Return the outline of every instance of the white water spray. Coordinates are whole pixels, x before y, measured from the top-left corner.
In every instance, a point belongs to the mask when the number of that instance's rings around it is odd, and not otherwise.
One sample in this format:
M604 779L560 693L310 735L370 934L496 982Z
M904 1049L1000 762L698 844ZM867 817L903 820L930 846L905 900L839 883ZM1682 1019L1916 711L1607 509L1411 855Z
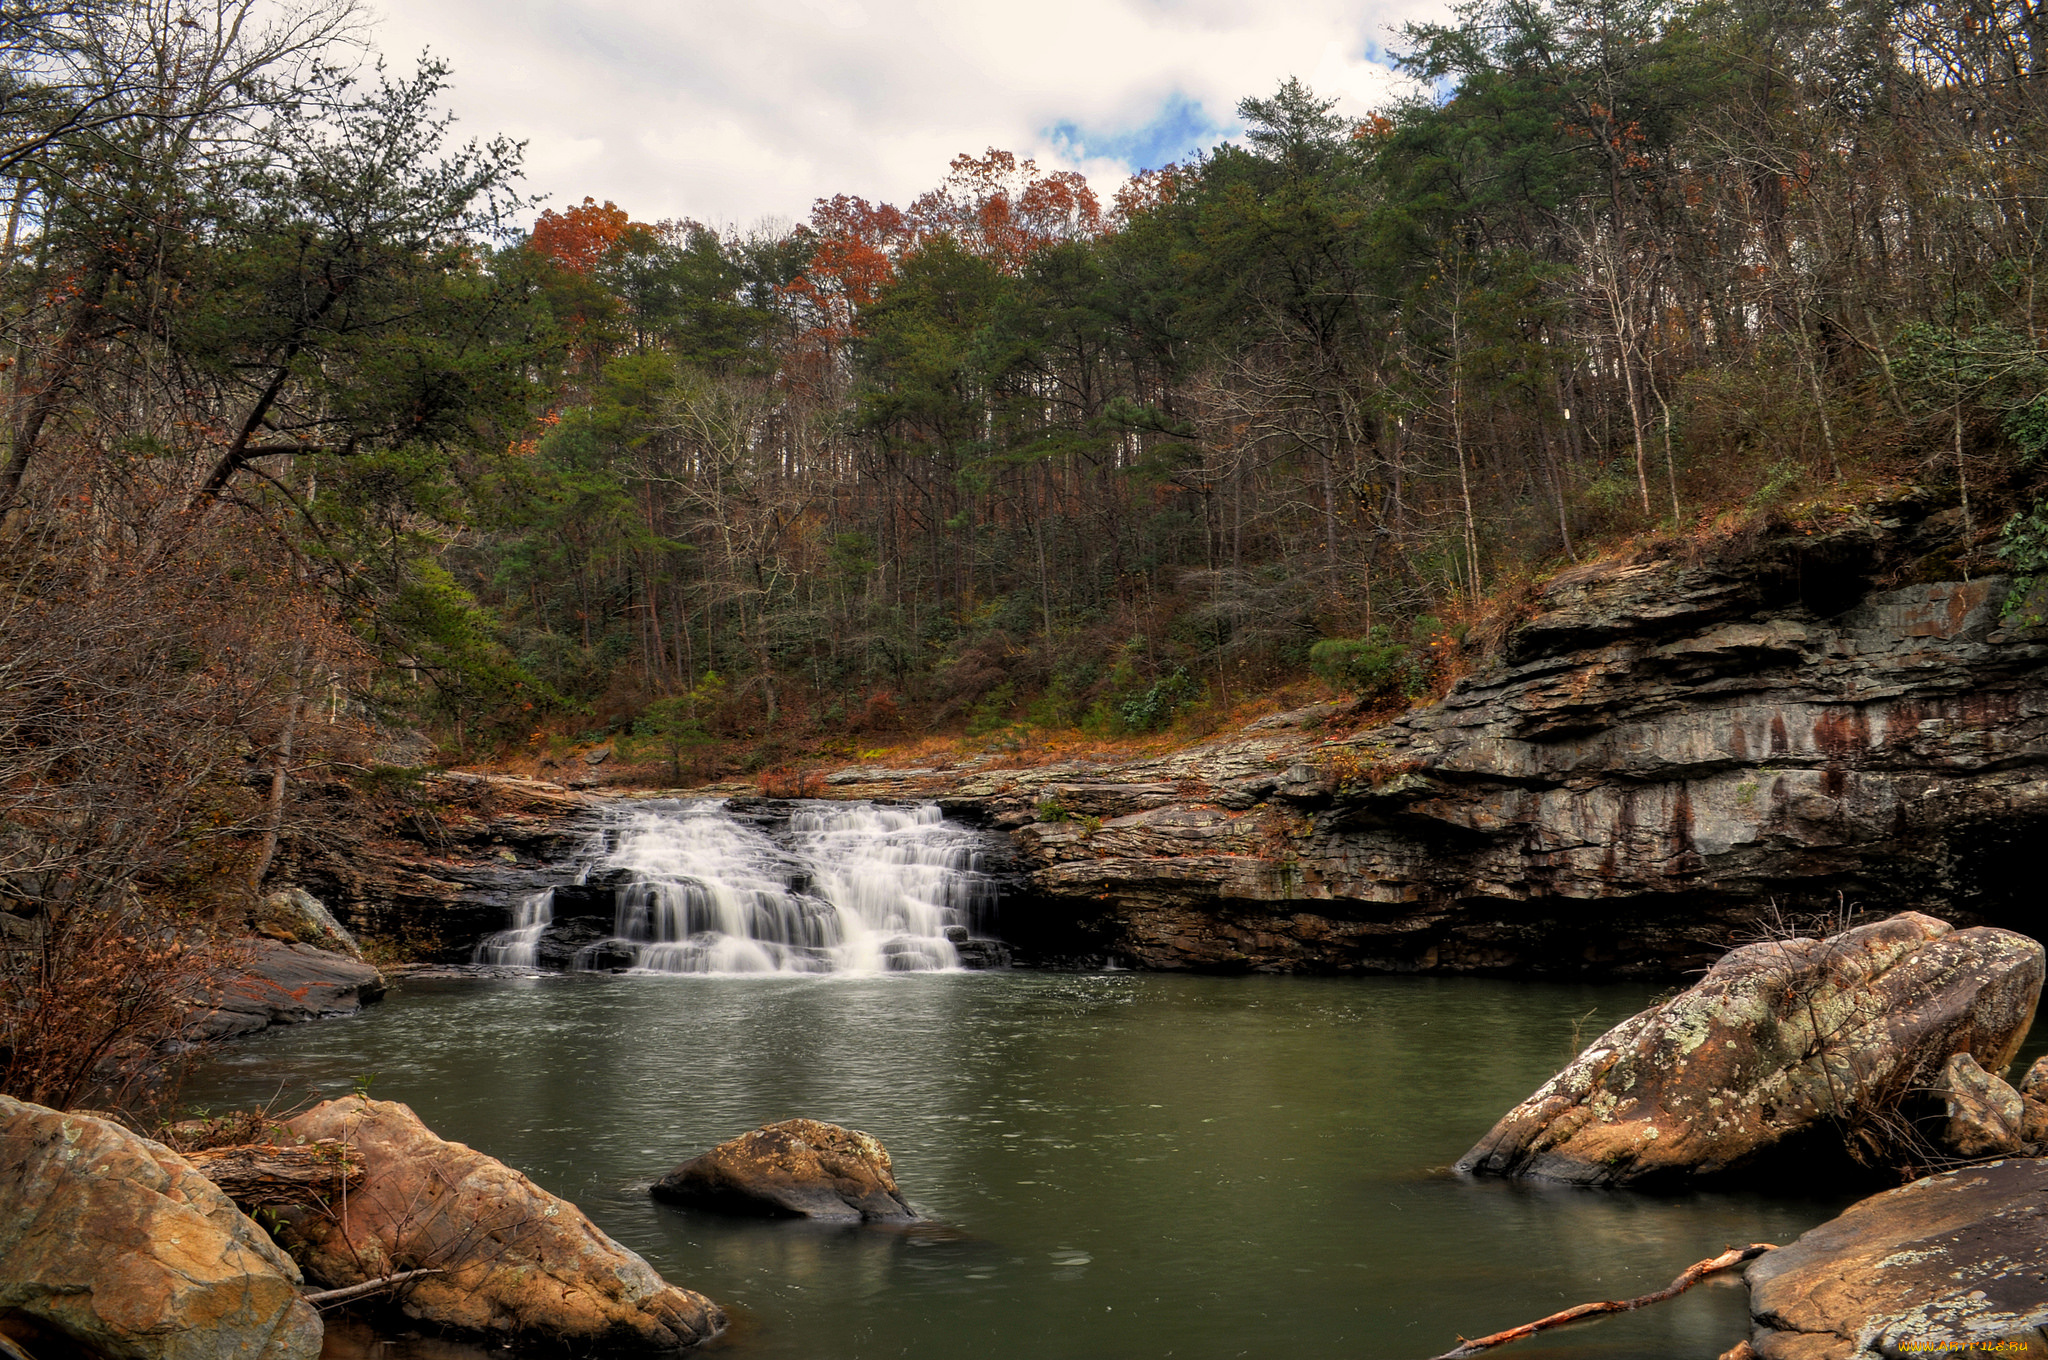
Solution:
M800 805L777 835L732 815L721 800L644 806L614 810L579 879L613 886L613 936L580 950L576 964L629 956L635 970L698 974L921 971L959 967L959 955L948 935L962 937L976 905L992 891L978 865L978 839L972 831L945 823L935 804L908 808L852 804ZM532 896L520 907L514 928L490 937L476 950L478 962L534 965L541 938L556 917L553 891Z

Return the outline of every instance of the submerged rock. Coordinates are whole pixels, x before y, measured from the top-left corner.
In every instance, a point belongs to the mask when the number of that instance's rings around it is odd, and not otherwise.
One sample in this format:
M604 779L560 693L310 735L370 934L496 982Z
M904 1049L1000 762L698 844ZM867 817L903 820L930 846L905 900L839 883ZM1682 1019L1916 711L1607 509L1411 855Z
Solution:
M209 1180L173 1151L102 1118L58 1112L0 1096L0 1317L26 1321L34 1330L111 1360L316 1360L323 1330L316 1311L299 1299L299 1268Z
M372 965L305 944L253 938L234 941L231 947L236 972L226 980L207 1008L196 1012L185 1026L185 1038L197 1040L236 1037L277 1025L351 1016L383 995L386 988L382 974Z
M411 1281L398 1298L402 1311L416 1320L498 1340L613 1351L664 1351L691 1347L723 1331L726 1315L706 1297L666 1283L644 1260L609 1239L574 1205L539 1188L521 1173L460 1143L440 1139L403 1104L352 1097L325 1102L288 1123L301 1138L336 1138L363 1154L365 1177L334 1219L310 1210L289 1211L287 1237L310 1277L329 1287L345 1287L401 1270L437 1267L445 1273Z
M893 1178L891 1158L881 1143L866 1133L811 1119L795 1119L765 1126L727 1141L674 1169L651 1188L658 1200L732 1213L839 1221L910 1222L919 1217L902 1197Z
M2043 946L2012 932L1986 928L1958 931L1926 915L1907 913L1823 940L1801 938L1750 945L1728 953L1690 990L1615 1027L1502 1120L1458 1164L1460 1171L1618 1185L1759 1170L1775 1156L1792 1153L1795 1136L1862 1130L1866 1155L1892 1151L1868 1123L1918 1093L1935 1089L1952 1056L1967 1053L1983 1070L2000 1071L2011 1061L2030 1024L2043 982Z
M1871 1360L1913 1353L1953 1353L2006 1341L2016 1353L2035 1354L2048 1313L2048 1161L2010 1160L1936 1175L1860 1202L1791 1243L1758 1259L1747 1271L1753 1329L1750 1345L1758 1360Z

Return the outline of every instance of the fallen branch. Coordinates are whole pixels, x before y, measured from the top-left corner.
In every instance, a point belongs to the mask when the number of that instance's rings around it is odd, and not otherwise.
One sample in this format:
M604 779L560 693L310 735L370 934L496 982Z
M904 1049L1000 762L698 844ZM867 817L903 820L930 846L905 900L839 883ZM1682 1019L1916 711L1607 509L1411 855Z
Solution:
M1664 1289L1629 1300L1593 1302L1579 1305L1527 1324L1471 1340L1459 1337L1460 1345L1432 1360L1459 1360L1589 1316L1630 1311L1667 1300L1688 1290L1702 1278L1744 1263L1776 1248L1774 1244L1758 1243L1742 1248L1731 1248L1719 1256L1698 1262L1688 1268Z
M301 1300L317 1307L327 1307L370 1295L418 1277L446 1273L442 1268L426 1268L399 1272L370 1280L348 1287L302 1294Z

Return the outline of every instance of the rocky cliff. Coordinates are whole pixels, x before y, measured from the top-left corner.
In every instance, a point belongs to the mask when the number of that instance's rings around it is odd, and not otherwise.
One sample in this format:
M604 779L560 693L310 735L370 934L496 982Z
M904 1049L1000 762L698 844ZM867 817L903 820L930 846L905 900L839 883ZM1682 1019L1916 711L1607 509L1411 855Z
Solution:
M408 957L439 962L466 962L479 939L510 924L513 909L526 896L563 881L561 868L598 828L604 798L543 782L508 777L429 773L349 816L326 817L317 833L288 840L280 876L309 890L370 945ZM339 800L361 797L344 785L335 785L328 795Z
M1906 497L1814 527L1783 526L1578 567L1555 576L1465 658L1472 669L1441 699L1382 721L1337 703L1268 718L1233 736L1152 760L1114 766L840 770L826 779L828 797L937 798L951 811L1011 831L1017 858L997 929L1043 960L1113 957L1142 967L1280 971L1435 971L1672 976L1700 969L1772 918L1924 910L1955 922L2043 934L2033 845L2048 832L2048 633L2007 608L2009 580L1959 571L1960 516ZM301 858L294 873L359 927L433 957L462 958L593 831L599 798L525 781L455 776L434 781L426 805L377 835Z
M1267 720L1233 739L1120 768L985 772L938 782L903 771L841 772L837 788L865 796L944 788L954 807L1013 827L1032 890L1005 907L1004 934L1048 953L1106 952L1146 968L1349 971L1421 970L1675 975L1704 966L1774 913L1928 910L1951 920L2042 933L2034 844L2048 829L2048 634L2007 619L2008 580L1955 572L1956 520L1906 499L1814 529L1788 528L1571 569L1546 583L1478 665L1440 700L1363 731L1341 731L1348 714L1333 705Z

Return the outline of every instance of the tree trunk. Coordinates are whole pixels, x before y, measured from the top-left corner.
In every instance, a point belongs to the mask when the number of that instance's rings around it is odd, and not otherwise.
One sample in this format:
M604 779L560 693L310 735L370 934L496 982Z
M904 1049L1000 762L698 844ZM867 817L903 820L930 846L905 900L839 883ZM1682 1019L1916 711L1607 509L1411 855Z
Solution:
M247 1213L263 1207L308 1207L322 1209L362 1183L365 1173L363 1156L353 1148L330 1139L303 1145L241 1145L185 1153L186 1160Z

